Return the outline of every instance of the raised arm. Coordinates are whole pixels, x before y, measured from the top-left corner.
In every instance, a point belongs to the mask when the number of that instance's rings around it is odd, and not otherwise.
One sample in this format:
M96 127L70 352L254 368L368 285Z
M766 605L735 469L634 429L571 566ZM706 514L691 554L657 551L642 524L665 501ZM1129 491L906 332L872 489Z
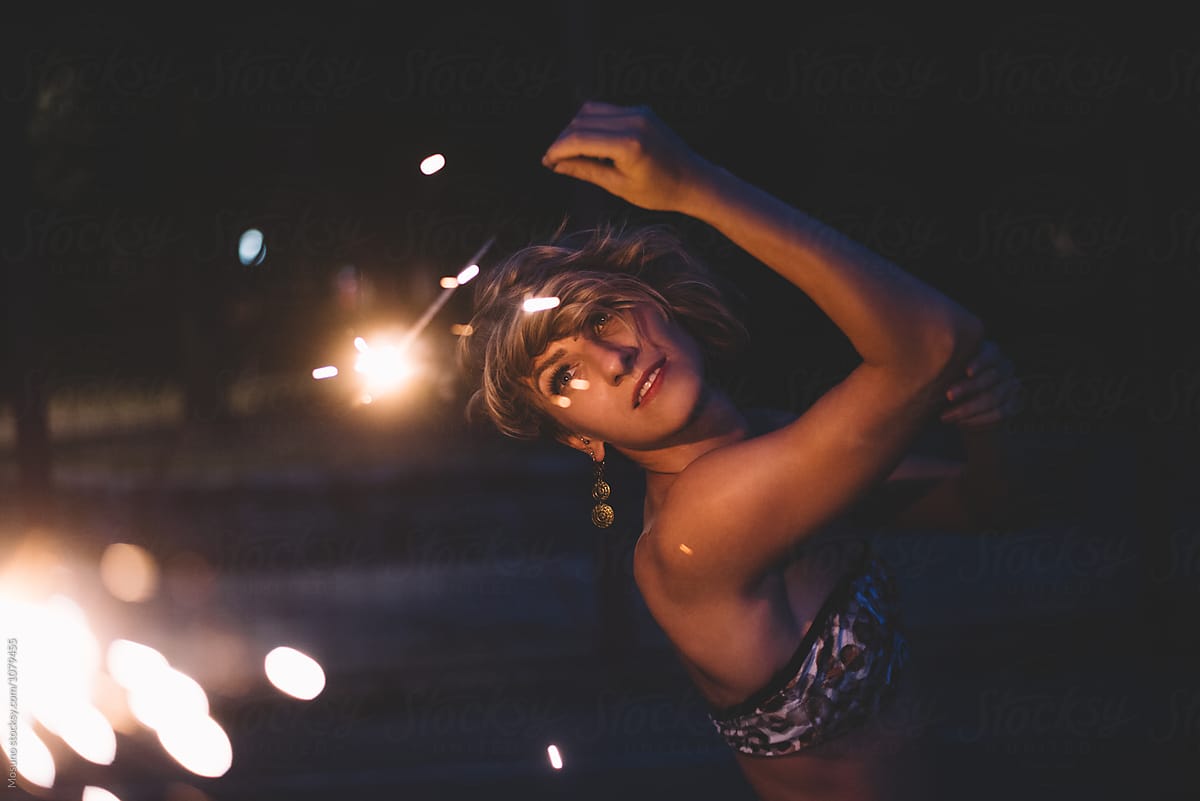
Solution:
M544 162L558 172L592 182L642 208L680 212L704 221L806 293L848 338L867 364L897 368L925 368L941 358L956 338L966 340L973 349L983 328L980 321L954 301L848 237L707 161L692 151L648 109L587 103L547 151Z
M648 110L587 103L546 153L545 163L556 171L592 182L643 208L683 212L706 222L806 293L851 340L864 362L793 422L769 434L710 451L680 472L658 512L648 550L660 579L680 595L728 591L751 593L797 544L846 511L868 489L891 473L920 429L945 405L944 393L982 340L983 324L954 301L852 240L695 155Z

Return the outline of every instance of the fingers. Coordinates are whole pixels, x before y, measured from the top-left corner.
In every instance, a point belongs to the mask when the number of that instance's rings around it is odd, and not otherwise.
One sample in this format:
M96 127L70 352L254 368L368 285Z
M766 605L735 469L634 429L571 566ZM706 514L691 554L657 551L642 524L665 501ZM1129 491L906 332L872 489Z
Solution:
M1020 381L1009 379L1001 382L985 392L981 392L945 411L940 417L941 421L958 425L985 422L995 422L1016 412L1017 398Z
M571 158L556 162L550 165L554 172L592 183L610 192L615 192L618 183L623 176L617 168L589 158Z
M636 141L624 132L591 128L585 129L566 130L548 149L542 159L544 165L552 167L557 163L568 159L579 158L608 159L615 162L627 159L636 147Z
M624 140L627 146L646 131L653 114L646 106L626 107L588 100L546 151L550 162L579 155L598 155L589 153L564 151L564 147L596 146L611 147ZM598 154L609 159L616 158L612 153Z
M966 380L960 380L947 389L947 400L957 400L976 394L1012 377L1014 370L1013 365L992 341L988 340L983 343L978 351L965 368Z
M974 416L962 418L952 421L958 427L975 429L994 425L1016 414L1019 410L1019 402L1018 393L1014 392L1007 400L999 406Z

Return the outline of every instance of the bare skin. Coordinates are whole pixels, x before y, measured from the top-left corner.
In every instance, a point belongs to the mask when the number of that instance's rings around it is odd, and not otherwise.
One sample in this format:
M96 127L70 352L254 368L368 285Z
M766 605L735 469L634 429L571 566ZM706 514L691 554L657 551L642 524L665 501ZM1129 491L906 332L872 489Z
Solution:
M537 361L535 383L545 410L570 432L563 442L600 460L613 446L646 471L645 526L634 555L635 579L653 616L673 644L700 693L716 707L733 705L759 689L791 657L821 604L847 567L850 552L820 536L869 489L897 471L916 432L945 406L951 390L972 404L959 417L977 426L992 422L996 412L985 400L1007 376L993 366L980 378L982 326L977 319L931 288L696 156L649 111L589 102L550 147L542 163L559 173L591 182L643 208L678 211L708 222L811 296L853 341L865 361L802 415L761 436L750 437L744 416L727 397L705 382L698 343L647 305L601 322L593 332L552 343ZM888 799L921 792L906 774L912 773L911 741L868 727L819 749L773 758L736 757L750 783L765 801L823 798ZM975 365L977 377L963 377L967 365Z

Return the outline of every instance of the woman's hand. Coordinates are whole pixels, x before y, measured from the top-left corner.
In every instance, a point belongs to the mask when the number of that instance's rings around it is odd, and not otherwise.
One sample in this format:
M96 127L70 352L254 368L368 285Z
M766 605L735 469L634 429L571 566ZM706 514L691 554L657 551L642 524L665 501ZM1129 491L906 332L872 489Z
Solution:
M966 377L952 385L946 394L952 405L941 415L941 421L965 429L978 429L990 427L1019 412L1021 401L1021 382L1014 375L1013 365L993 341L985 340L966 368Z
M688 197L713 167L696 154L647 107L624 107L588 100L549 148L542 160L544 165L559 173L592 183L635 205L648 210L686 211Z

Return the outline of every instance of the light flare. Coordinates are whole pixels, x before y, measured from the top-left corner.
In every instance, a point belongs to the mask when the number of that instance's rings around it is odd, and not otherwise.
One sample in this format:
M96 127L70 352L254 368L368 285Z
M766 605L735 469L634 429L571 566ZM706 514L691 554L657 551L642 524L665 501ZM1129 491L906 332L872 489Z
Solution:
M555 395L551 401L562 408L568 408L571 404L571 399L568 397L560 395Z
M118 639L110 643L107 653L107 666L109 675L122 687L129 690L143 684L154 681L156 676L169 669L168 660L159 652L150 646L124 639Z
M472 263L461 271L456 278L457 285L461 286L467 283L479 274L480 270L478 264Z
M567 384L572 388L578 390L588 390L591 384L585 379L573 379Z
M209 707L207 695L198 682L175 668L167 667L129 690L129 707L135 718L145 726L156 731L182 720L195 720L208 715Z
M56 778L56 770L53 758L49 750L28 724L20 720L16 725L17 743L16 748L18 753L17 772L29 782L44 788L52 788Z
M366 376L367 394L375 396L395 389L416 370L405 351L393 344L386 344L378 347L368 346L356 358L354 370Z
M110 593L120 600L132 603L142 602L152 597L157 590L159 578L158 564L147 550L136 545L125 543L113 543L106 548L100 560L100 573L102 581Z
M326 679L323 669L315 659L295 649L285 646L275 648L267 654L264 660L264 669L269 680L280 691L302 700L311 700L321 693L324 688Z
M114 761L116 753L116 739L112 726L102 713L84 698L74 698L68 702L55 705L52 710L43 709L36 716L47 729L57 735L82 758L95 764L110 765Z
M528 313L543 311L557 307L561 303L558 297L551 297L542 297L526 299L523 303L523 310Z
M221 776L228 771L232 763L232 748L229 738L221 726L208 715L171 719L157 730L158 738L164 750L184 768L197 775L213 778Z
M88 786L84 787L80 801L122 801L119 797L107 790L96 786Z
M312 377L317 380L321 380L336 377L339 373L339 369L335 366L330 365L316 368L312 371Z
M434 153L422 160L419 167L421 172L425 175L431 175L436 173L442 169L446 163L445 156L439 153Z
M564 763L560 751L556 745L551 744L547 748L547 752L551 767L556 770L561 770Z

